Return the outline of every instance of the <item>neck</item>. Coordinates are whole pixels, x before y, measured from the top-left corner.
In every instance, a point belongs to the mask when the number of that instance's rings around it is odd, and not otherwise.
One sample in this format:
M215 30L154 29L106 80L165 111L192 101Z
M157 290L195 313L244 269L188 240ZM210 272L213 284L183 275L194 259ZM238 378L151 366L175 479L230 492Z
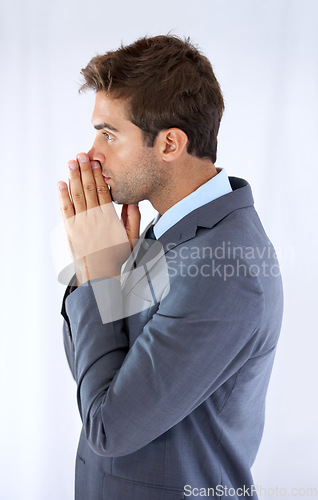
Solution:
M186 166L182 164L182 168L177 168L174 170L174 174L169 180L164 188L161 188L160 193L156 193L150 201L154 207L161 215L178 202L193 192L213 177L218 173L214 164L209 160L199 159L191 162L191 165Z

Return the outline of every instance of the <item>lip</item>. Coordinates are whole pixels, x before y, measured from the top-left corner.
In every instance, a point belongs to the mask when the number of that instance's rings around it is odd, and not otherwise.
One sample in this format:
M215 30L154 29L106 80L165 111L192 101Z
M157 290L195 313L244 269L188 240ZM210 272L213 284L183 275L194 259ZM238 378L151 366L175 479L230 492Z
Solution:
M104 176L103 176L106 183L112 178Z

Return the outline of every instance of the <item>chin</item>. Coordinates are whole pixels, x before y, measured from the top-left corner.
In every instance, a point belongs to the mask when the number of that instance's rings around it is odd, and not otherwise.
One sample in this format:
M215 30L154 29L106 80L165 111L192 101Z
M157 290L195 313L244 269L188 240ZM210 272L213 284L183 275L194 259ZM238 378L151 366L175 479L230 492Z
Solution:
M110 188L110 193L112 201L116 204L121 205L126 204L126 205L130 204L134 204L138 203L144 199L147 199L143 197L139 195L139 197L137 194L129 193L126 195L123 193L118 192L118 193L114 192L112 188Z
M113 202L116 204L120 205L127 204L125 205L137 203L141 200L134 198L127 198L114 195L113 196L111 192L111 197Z

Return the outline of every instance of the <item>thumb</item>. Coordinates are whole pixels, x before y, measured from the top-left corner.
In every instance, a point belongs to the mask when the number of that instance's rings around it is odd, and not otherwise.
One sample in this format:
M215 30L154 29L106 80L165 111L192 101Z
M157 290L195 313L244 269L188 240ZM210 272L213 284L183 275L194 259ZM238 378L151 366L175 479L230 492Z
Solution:
M127 234L128 238L130 242L131 248L135 245L137 240L139 237L140 224L141 216L138 204L131 204L127 205L123 205L122 212L122 218Z

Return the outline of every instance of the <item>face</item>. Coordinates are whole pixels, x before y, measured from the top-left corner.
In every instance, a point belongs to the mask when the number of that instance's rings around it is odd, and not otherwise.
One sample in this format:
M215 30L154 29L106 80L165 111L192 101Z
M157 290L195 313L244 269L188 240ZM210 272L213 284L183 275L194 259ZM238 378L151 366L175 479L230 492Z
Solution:
M125 100L112 98L103 92L97 92L92 120L94 126L97 131L94 143L88 154L91 160L94 159L100 162L105 180L109 186L113 201L120 204L131 204L146 199L150 200L155 197L157 192L163 189L165 185L163 167L157 154L155 148L145 146L141 129L134 125L127 117L126 104Z

